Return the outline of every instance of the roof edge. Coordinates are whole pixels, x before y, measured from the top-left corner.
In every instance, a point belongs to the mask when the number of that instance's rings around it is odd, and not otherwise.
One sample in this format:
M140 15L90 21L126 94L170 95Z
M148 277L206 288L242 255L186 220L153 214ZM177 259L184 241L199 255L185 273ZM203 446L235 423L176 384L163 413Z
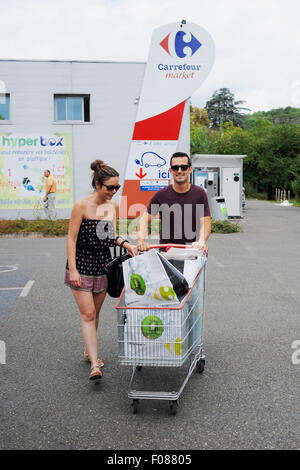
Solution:
M73 60L63 59L59 60L53 59L46 60L48 59L6 59L0 58L0 62L33 62L64 63L99 63L120 64L124 63L131 64L146 64L146 60L145 62L141 61L117 61L85 60Z

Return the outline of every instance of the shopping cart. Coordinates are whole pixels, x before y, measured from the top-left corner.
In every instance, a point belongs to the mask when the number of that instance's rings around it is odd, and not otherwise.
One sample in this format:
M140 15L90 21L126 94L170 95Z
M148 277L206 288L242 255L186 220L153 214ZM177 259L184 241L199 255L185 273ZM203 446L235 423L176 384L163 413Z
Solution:
M195 368L200 373L204 372L205 358L203 346L203 322L205 302L205 287L207 256L207 251L202 253L201 258L200 269L186 296L179 305L164 307L135 307L125 306L125 295L123 290L116 306L118 314L118 342L119 362L123 365L132 365L133 369L129 386L128 397L131 401L133 413L137 413L139 405L139 400L166 400L170 402L170 412L176 415L179 398ZM190 358L188 370L178 391L155 391L135 390L131 388L137 371L141 371L143 366L160 367L181 367ZM152 245L151 249L163 249L167 251L170 247L187 248L186 245Z

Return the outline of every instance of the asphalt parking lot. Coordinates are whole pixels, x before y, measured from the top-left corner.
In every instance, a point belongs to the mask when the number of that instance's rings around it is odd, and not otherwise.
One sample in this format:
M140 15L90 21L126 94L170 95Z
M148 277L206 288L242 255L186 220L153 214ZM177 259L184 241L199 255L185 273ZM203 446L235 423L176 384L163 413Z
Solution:
M102 383L96 386L87 382L89 367L82 359L83 347L80 328L80 319L70 290L63 285L66 238L32 239L0 239L0 342L5 343L5 364L0 362L1 392L0 449L157 449L300 449L299 365L295 359L300 356L292 346L300 337L300 296L299 283L300 261L300 208L282 207L266 202L251 200L246 205L245 219L241 222L245 232L225 235L215 234L210 237L205 316L205 342L206 366L203 374L193 374L180 398L178 412L172 417L164 401L142 401L139 414L132 414L127 394L131 369L118 364L118 355L115 300L107 297L101 316L100 337L101 356L105 363ZM180 380L184 370L150 368L142 372L146 378L158 382ZM3 290L10 287L18 289Z

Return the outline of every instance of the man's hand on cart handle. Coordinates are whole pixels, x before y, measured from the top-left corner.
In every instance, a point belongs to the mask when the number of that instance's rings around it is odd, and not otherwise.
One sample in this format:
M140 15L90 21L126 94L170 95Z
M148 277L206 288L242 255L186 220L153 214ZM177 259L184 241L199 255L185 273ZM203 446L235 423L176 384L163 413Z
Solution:
M204 252L207 250L207 246L206 246L205 242L197 241L198 242L193 242L191 246L191 247L201 251L205 251Z
M146 251L148 251L150 247L150 246L147 242L143 241L138 241L137 248L137 250L141 252Z

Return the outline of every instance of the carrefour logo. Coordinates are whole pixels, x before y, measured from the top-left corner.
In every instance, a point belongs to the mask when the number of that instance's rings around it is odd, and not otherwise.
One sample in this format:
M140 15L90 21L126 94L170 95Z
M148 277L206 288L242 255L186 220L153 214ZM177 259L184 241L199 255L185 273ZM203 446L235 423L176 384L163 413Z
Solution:
M198 39L191 33L190 34L191 38L188 42L183 39L188 34L181 30L175 34L175 39L171 32L160 42L160 46L171 56L176 56L180 58L184 58L188 55L185 52L188 47L191 52L190 56L192 56L202 45Z

